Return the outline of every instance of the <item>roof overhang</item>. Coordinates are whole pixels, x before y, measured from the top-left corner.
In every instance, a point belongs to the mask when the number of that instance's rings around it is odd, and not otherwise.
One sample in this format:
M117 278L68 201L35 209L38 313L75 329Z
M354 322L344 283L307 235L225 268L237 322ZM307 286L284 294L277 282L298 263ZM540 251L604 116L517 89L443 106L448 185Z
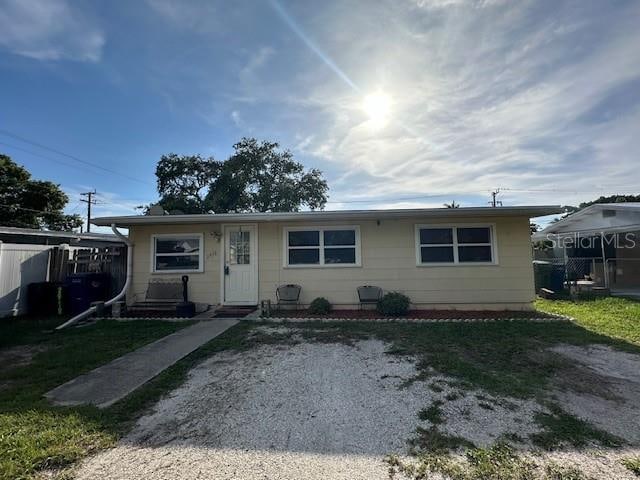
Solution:
M26 236L40 236L44 237L70 239L76 241L98 241L105 242L122 243L122 241L116 236L112 234L92 233L82 233L63 231L40 230L24 228L0 226L0 234Z
M539 206L472 207L456 208L399 209L379 210L357 210L323 211L249 213L205 214L183 215L142 215L94 218L91 222L98 226L109 226L114 224L118 226L127 227L139 225L168 225L214 223L263 222L325 221L406 218L420 217L429 218L494 217L517 216L531 218L561 213L561 207L557 205Z
M630 203L616 203L594 204L551 224L541 231L533 234L532 237L533 241L547 240L553 237L558 238L574 236L578 234L582 236L597 235L604 233L622 233L632 231L640 230L640 203ZM609 211L611 210L621 212L623 216L620 221L615 224L608 224L602 223L597 227L585 225L585 219L588 224L589 218L598 218L592 216L601 214L602 211Z

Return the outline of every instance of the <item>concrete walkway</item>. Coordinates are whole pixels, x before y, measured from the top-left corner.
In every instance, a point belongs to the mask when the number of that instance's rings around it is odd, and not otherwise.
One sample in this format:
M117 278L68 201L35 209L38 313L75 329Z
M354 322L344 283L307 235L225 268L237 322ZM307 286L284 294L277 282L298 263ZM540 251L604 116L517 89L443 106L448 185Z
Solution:
M238 323L238 319L213 319L195 324L138 349L76 378L44 394L54 405L70 406L84 404L92 404L104 409L124 397L205 343L221 334L229 328Z

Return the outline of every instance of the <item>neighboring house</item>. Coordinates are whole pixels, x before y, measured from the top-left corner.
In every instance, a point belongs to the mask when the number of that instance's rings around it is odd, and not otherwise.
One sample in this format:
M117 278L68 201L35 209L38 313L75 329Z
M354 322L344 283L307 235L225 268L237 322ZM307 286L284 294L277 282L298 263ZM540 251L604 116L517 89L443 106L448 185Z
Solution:
M17 315L26 313L27 303L26 293L28 284L51 280L52 254L54 248L64 248L69 251L64 258L73 258L82 250L110 247L122 247L124 256L124 243L113 234L62 232L0 226L0 317ZM61 271L58 265L61 276L68 270Z
M361 285L376 285L387 291L399 291L409 296L415 308L502 309L531 309L534 297L529 218L560 212L557 206L523 206L519 207L337 211L108 217L94 219L92 223L102 226L114 225L128 228L133 247L133 282L127 297L129 303L144 299L149 282L161 279L175 280L185 273L189 275L190 300L204 304L255 305L265 298L275 302L276 288L282 284L298 284L302 286L301 304L309 304L315 297L326 297L335 307L352 308L358 305L356 288Z
M610 203L591 205L550 225L532 236L534 242L546 242L549 248L540 255L535 255L540 259L554 259L566 265L568 280L581 280L587 278L597 286L608 288L613 294L640 295L640 203Z
M122 245L122 241L112 234L98 233L91 232L87 233L52 231L24 228L0 226L0 242L16 244L43 245L57 245L66 244L72 246L86 247L91 248L112 246L115 244Z

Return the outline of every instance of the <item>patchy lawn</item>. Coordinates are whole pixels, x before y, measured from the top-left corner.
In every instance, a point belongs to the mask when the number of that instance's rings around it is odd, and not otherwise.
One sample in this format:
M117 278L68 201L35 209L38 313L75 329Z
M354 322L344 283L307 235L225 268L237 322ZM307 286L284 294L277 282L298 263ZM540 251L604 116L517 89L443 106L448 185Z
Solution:
M60 472L84 456L115 444L143 447L154 438L149 457L129 464L119 448L99 455L80 470L80 478L150 478L151 463L175 458L176 476L194 477L193 467L173 444L196 442L193 454L215 470L217 457L208 453L223 432L211 423L217 414L242 434L241 427L262 428L266 436L242 435L252 453L251 444L259 438L268 452L270 430L291 450L300 441L298 425L315 426L303 452L290 450L279 465L306 465L317 441L344 442L355 455L363 438L351 441L330 412L357 407L361 416L345 418L341 425L362 428L353 418L366 419L366 413L392 421L389 427L406 426L407 411L414 423L408 433L389 433L389 454L394 453L399 442L408 446L413 457L391 457L383 469L391 468L396 476L422 478L420 472L447 473L450 478L525 478L576 479L605 476L613 471L618 479L637 471L639 454L631 430L640 432L637 382L631 380L640 350L634 311L639 304L619 298L576 302L538 302L542 310L574 316L580 325L564 322L431 323L308 322L296 324L240 323L166 370L148 384L108 409L51 407L41 396L49 389L188 324L153 321L120 322L106 321L53 334L45 331L59 322L0 324L0 359L11 368L0 367L0 479L31 478L45 472ZM139 417L171 390L164 401L185 401L178 421L167 415ZM335 389L346 374L364 394L361 403ZM318 374L296 376L293 392L282 376L300 369L308 363ZM249 476L257 476L269 461L254 455L242 468L255 465ZM309 411L302 407L306 397L317 403L325 392L330 401ZM371 465L357 455L351 458L367 479ZM265 387L281 389L276 404L267 400ZM365 407L376 398L391 400L372 410ZM375 444L376 462L382 462L384 442ZM173 423L163 430L154 428L153 419ZM323 474L323 457L315 456L316 473ZM255 413L249 425L237 409ZM233 398L224 395L219 384L229 391L238 390ZM281 425L277 422L300 417L297 423ZM202 417L190 418L191 407L202 413ZM254 404L246 404L250 392L256 394ZM254 391L243 378L254 378ZM171 440L161 439L161 431L169 432ZM597 456L598 468L587 469ZM272 372L277 383L264 380ZM154 474L163 475L164 462ZM201 384L192 384L197 371ZM412 399L411 410L401 403ZM530 451L544 452L533 459ZM601 454L594 456L591 449L598 448ZM613 322L605 322L611 311ZM327 362L334 367L319 368ZM377 391L386 388L386 397Z
M39 470L62 467L94 450L113 444L118 432L118 426L128 417L118 408L104 412L89 407L77 408L57 408L50 406L42 396L46 391L119 356L184 327L187 323L102 321L92 325L53 333L53 328L61 323L60 319L29 319L15 320L3 319L0 324L0 452L0 479L27 478Z
M230 351L214 354L191 371L186 382L166 397L114 448L83 464L78 478L129 479L191 478L197 474L222 478L385 478L390 474L398 478L425 478L438 473L454 479L550 479L631 478L638 452L637 426L640 347L593 332L569 322L541 323L523 321L499 323L439 323L429 324L352 322L258 323L242 322ZM575 396L576 404L562 400L567 393Z
M596 333L628 341L640 345L640 302L632 299L617 297L595 297L572 300L552 300L538 299L535 304L537 308L545 312L570 316L574 318L579 325Z

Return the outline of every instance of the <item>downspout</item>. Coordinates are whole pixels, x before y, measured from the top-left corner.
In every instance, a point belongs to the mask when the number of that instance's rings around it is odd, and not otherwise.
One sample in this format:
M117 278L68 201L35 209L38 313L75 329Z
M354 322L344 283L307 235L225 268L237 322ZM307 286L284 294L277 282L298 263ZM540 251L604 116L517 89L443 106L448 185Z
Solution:
M121 291L116 296L105 302L104 306L109 306L124 298L132 280L133 272L133 244L128 237L122 234L117 228L116 224L112 224L111 227L115 235L127 245L127 266L125 283ZM57 331L73 325L96 312L96 307L90 307L89 309L73 317L64 323L55 328Z

